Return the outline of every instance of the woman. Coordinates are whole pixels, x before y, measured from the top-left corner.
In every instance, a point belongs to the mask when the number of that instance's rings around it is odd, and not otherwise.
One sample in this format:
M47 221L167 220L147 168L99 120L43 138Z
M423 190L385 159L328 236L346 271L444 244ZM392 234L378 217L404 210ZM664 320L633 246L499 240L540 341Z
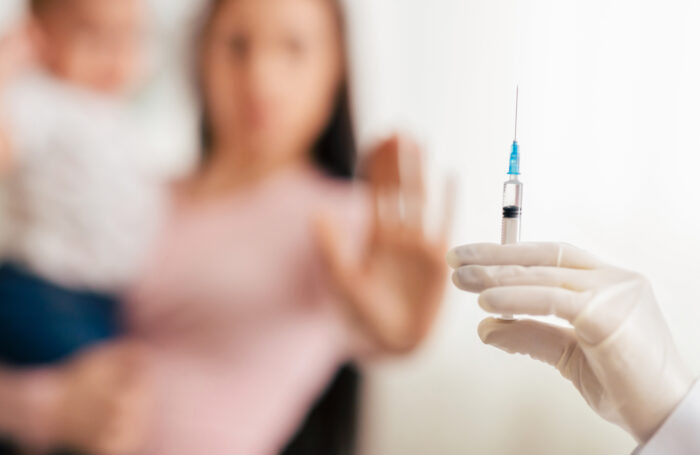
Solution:
M380 146L368 169L372 192L344 181L353 174L355 154L349 112L341 16L336 3L329 0L220 0L212 3L201 38L199 60L206 158L200 172L177 189L173 216L147 277L133 296L132 306L134 330L153 347L153 375L164 393L155 414L159 417L147 453L192 453L205 448L213 453L274 453L282 449L337 368L351 358L381 351L406 352L424 338L438 308L443 288L444 239L430 240L422 229L423 194L419 178L400 181L398 167L400 140L391 139ZM417 151L408 146L406 159L417 160ZM404 203L405 217L398 209Z
M446 274L444 231L433 240L423 229L424 199L417 148L394 138L378 146L367 165L368 187L348 182L355 168L355 150L350 121L342 19L334 0L215 0L210 5L199 46L200 88L203 112L204 162L198 174L174 188L171 215L142 282L137 286L128 305L133 337L147 345L147 365L155 396L154 418L142 453L171 455L200 453L273 454L283 449L339 367L354 358L411 351L425 338L440 305ZM288 450L306 453L350 453L352 440L316 445L315 437L328 433L324 428L315 434L302 432ZM132 441L135 430L129 417L110 421L108 434L114 439ZM352 425L352 400L340 406L340 415ZM339 381L354 393L356 380L344 374ZM320 403L318 412L337 412L337 403ZM407 177L399 172L399 154L407 169L415 171ZM325 420L314 414L308 424Z

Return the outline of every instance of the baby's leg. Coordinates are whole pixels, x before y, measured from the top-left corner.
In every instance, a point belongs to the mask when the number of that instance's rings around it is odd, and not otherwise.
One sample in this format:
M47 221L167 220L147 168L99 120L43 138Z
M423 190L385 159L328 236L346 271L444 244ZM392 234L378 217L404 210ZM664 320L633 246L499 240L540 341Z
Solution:
M83 349L99 342L114 338L120 334L120 322L119 305L114 298L93 293L73 290L59 286L25 271L21 268L10 264L0 265L0 363L7 365L24 367L42 365L58 362Z

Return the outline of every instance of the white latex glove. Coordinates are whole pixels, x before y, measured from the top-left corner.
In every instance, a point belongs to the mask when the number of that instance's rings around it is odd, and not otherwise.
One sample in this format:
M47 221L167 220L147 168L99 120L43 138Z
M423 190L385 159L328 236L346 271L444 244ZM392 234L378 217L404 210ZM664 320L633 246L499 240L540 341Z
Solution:
M520 353L550 364L574 384L592 408L604 418L620 425L634 435L639 442L647 442L688 392L693 382L693 376L680 357L648 281L641 275L607 265L581 250L565 244L539 243L523 243L514 245L477 244L454 248L448 255L448 262L455 270L452 281L461 289L480 294L479 305L490 313L540 316L555 315L569 322L572 327L561 327L532 320L507 321L490 318L480 323L479 334L483 341L510 353Z

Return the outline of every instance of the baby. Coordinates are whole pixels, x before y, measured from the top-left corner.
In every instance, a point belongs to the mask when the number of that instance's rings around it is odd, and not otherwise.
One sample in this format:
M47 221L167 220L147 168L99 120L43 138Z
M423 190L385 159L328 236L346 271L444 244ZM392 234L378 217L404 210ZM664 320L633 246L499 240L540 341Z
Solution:
M0 221L8 239L0 257L0 364L7 366L34 366L55 363L92 344L117 336L120 331L119 294L135 275L157 225L162 181L155 170L149 168L146 147L127 105L142 72L145 17L142 0L30 0L30 25L6 39L0 51L0 179L9 200Z

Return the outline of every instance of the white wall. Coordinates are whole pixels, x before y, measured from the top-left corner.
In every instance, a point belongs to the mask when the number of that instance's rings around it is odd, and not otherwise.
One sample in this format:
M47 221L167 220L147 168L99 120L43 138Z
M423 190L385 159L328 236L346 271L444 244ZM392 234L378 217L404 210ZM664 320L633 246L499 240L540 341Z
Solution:
M388 31L397 56L388 54L373 63L383 86L373 89L398 102L393 107L377 106L382 115L375 127L383 130L388 125L409 126L427 146L436 169L456 171L462 183L454 244L499 240L500 193L512 137L514 86L521 84L520 134L525 184L524 238L528 240L561 240L578 244L619 265L638 270L650 276L681 350L696 372L700 369L700 336L697 332L700 304L696 260L700 247L700 213L695 209L700 129L700 3L695 0L431 0L361 0L375 23L395 21ZM554 369L526 358L509 356L479 342L475 327L485 315L477 306L474 297L452 290L440 326L429 347L414 360L374 371L367 390L365 453L370 455L475 454L628 454L635 444L626 434L595 416L575 391Z
M700 161L697 139L700 122L700 3L694 0L402 0L348 0L354 35L355 76L360 132L365 142L396 126L413 132L429 151L434 177L449 169L462 181L454 244L498 240L501 191L512 133L514 87L517 81L521 88L521 141L526 188L524 237L529 240L564 240L585 247L614 263L650 275L683 353L696 371L700 370L700 337L696 329L700 312L695 255L700 251L700 212L695 208L696 171ZM371 369L366 394L363 446L365 455L486 454L621 454L630 452L635 443L622 431L596 417L569 384L550 368L526 358L509 356L479 343L475 328L484 315L471 296L451 290L440 325L428 347L412 360ZM183 44L173 35L182 19L191 15L193 1L154 0L166 42ZM174 102L186 107L186 100L175 97L176 77L156 97L170 113ZM8 24L20 0L0 1L0 25Z

